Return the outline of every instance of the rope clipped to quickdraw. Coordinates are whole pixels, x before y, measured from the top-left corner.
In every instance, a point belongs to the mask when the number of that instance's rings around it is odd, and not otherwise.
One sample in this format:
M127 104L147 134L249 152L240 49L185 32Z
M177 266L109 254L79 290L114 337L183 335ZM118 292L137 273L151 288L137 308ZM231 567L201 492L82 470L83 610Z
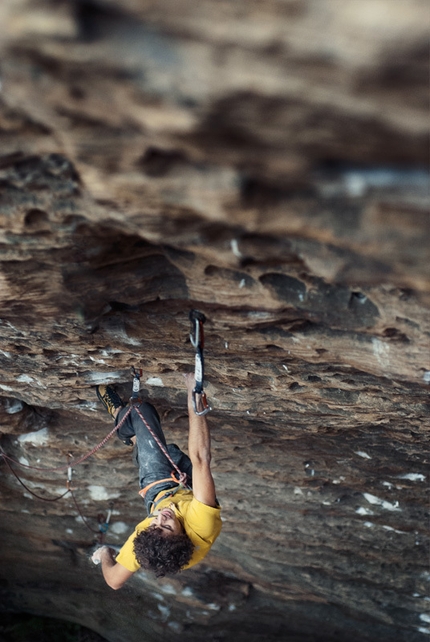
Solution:
M132 396L131 396L128 404L133 405L141 402L140 394L140 379L143 373L142 369L136 370L134 366L132 368L133 379L132 386Z
M204 384L204 357L203 353L204 345L204 332L203 325L207 319L204 314L196 310L191 310L189 316L192 327L191 326L190 340L196 352L195 357L195 386L192 392L192 401L195 414L199 416L205 415L213 409L209 404L203 388Z
M113 506L113 502L110 502L108 511L107 512L106 517L102 514L98 514L99 529L99 533L98 538L100 544L103 544L110 524L110 520L112 515Z

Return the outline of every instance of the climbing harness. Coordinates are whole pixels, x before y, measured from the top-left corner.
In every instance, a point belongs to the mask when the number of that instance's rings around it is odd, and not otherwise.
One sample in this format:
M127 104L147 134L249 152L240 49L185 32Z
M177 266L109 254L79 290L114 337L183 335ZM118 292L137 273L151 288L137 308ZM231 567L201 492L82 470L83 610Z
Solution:
M178 485L184 488L185 484L181 480L176 478L173 471L172 470L171 477L158 480L157 480L149 484L139 491L139 495L143 498L145 498L147 491L151 488L161 483L168 482L172 482L172 481ZM183 473L181 473L181 475L186 475Z
M189 316L192 326L190 336L191 343L195 349L195 386L192 392L192 402L194 411L196 415L201 416L205 415L213 409L209 404L205 393L203 389L204 381L204 358L203 354L204 344L204 332L203 328L206 318L204 314L196 310L191 310ZM199 394L199 400L197 397Z
M157 494L157 499L153 501L149 502L148 508L150 514L153 514L157 507L159 503L170 497L172 497L182 488L184 488L182 484L176 485L176 487L169 489L159 496Z

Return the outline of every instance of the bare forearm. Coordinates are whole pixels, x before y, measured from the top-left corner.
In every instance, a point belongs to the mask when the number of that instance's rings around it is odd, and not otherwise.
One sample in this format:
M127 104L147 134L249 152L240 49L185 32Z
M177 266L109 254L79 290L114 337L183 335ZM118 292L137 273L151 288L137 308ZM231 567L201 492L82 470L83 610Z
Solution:
M100 556L101 566L103 576L105 580L109 583L111 569L115 566L116 563L114 557L114 551L105 545Z
M186 374L185 377L188 393L189 433L189 438L188 442L189 454L193 467L193 474L192 472L194 498L205 505L214 507L218 506L216 498L214 482L210 467L211 457L211 444L209 427L205 415L195 415L193 404L193 396L194 380L191 374ZM195 401L199 402L199 398Z
M188 446L189 455L192 462L198 462L205 461L209 463L211 458L211 444L209 427L205 416L196 415L193 408L192 397L192 393L189 389L188 394L189 431Z
M115 590L121 588L126 581L133 573L115 561L115 551L107 546L102 546L93 553L92 557L92 561L96 564L100 563L101 565L102 573L105 580L108 585Z

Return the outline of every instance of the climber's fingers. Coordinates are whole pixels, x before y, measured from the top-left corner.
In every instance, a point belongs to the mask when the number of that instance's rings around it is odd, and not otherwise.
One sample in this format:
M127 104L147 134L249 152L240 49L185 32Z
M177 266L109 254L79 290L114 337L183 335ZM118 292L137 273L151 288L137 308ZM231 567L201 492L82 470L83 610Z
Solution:
M97 565L101 563L101 557L105 548L106 549L109 547L105 546L101 546L94 552L91 558L92 562Z
M193 391L195 384L195 380L194 373L184 373L183 376L185 380L186 386L189 391Z

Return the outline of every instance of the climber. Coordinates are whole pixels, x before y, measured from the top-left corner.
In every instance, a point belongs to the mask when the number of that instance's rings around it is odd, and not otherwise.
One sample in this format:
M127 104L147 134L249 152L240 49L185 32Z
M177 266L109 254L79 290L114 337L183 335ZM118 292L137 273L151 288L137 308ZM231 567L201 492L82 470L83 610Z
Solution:
M93 553L92 560L95 564L101 563L104 579L111 588L118 589L140 568L153 571L156 577L174 574L199 562L205 557L221 530L220 507L216 498L214 481L210 470L210 434L206 417L196 415L193 409L194 375L185 374L185 381L188 392L189 429L188 442L189 457L173 444L167 445L156 409L151 404L140 401L130 409L125 407L120 397L111 387L102 385L97 387L97 395L118 426L118 436L125 444L134 445L135 461L139 468L140 494L144 499L148 516L136 526L135 530L118 553L108 546L102 546ZM145 426L145 422L164 446L175 465L188 476L190 489L185 488L171 477L172 465ZM125 421L121 421L128 411Z

